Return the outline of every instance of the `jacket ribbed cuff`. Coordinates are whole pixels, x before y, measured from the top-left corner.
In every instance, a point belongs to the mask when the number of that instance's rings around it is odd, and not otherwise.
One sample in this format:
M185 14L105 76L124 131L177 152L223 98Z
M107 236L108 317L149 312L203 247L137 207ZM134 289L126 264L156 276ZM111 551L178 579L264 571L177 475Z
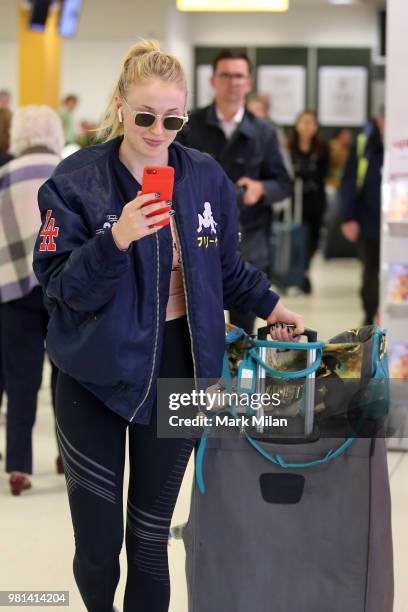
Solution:
M267 318L272 312L281 297L276 293L271 290L267 290L269 291L263 295L256 305L253 310L257 316L263 319L267 319Z
M122 261L127 258L127 255L131 248L131 244L126 251L121 250L116 244L113 237L111 230L107 231L100 235L99 246L103 254L106 259L106 263L118 263Z

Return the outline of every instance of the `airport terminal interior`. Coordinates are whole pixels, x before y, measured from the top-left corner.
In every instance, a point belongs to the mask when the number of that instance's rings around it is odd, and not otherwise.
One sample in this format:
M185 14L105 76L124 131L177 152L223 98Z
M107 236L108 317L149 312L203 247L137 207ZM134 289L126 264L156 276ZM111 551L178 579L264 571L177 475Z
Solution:
M374 323L387 330L391 378L408 380L408 142L406 58L408 53L408 0L270 0L278 9L265 12L266 0L248 0L252 8L242 9L244 2L221 1L225 10L215 9L210 0L190 9L187 0L116 0L85 0L74 2L67 24L62 24L63 9L68 12L70 1L0 0L0 107L8 107L12 115L21 107L46 104L59 113L66 143L61 154L65 159L93 143L94 130L100 123L127 50L141 39L153 39L182 62L187 78L189 111L212 104L217 90L213 61L222 50L233 50L248 57L253 70L247 100L262 119L279 137L281 161L296 188L289 198L271 204L273 215L268 245L268 272L272 289L281 294L285 307L302 315L306 324L325 342L344 331ZM6 467L7 391L3 391L0 412L0 591L69 591L69 609L78 612L86 609L73 576L74 539L63 466L59 464L50 386L51 366L46 357L32 438L33 470L29 477L31 487L11 495L10 472ZM327 167L321 179L325 210L320 220L309 270L302 271L301 282L285 281L279 249L286 248L283 235L290 225L305 224L302 214L296 219L297 198L305 200L305 177L299 169L301 152L295 151L300 133L299 120L304 110L318 131L318 141L327 151ZM363 170L357 141L363 133L368 141L375 130L380 136L384 164L377 167L380 227L376 245L379 261L366 286L366 302L362 302L361 289L372 256L362 255L354 243L343 236L352 221L344 214L345 182L351 151L357 158L353 183L366 180L368 169ZM406 395L399 429L387 441L388 474L391 494L394 583L393 612L408 612L408 419L404 422L408 399ZM168 549L171 585L170 612L196 612L188 603L184 542L176 535L188 519L194 476L194 454L189 460L171 522ZM4 274L5 231L1 217L6 201L3 178L12 158L0 170L0 316L8 299ZM122 611L126 579L126 547L121 550L121 574L113 605ZM275 612L272 592L268 610L255 606L246 612ZM29 27L35 7L44 26ZM360 612L391 612L387 609L363 608ZM379 278L378 296L372 296L375 277ZM372 313L366 305L372 297L376 305ZM255 318L255 330L265 324L261 318ZM200 608L197 612L232 612ZM241 59L220 59L224 63L245 61ZM129 475L129 463L126 459L125 484ZM226 75L224 85L235 77ZM128 490L124 485L124 507ZM296 612L290 607L278 611ZM336 486L328 477L327 486ZM263 7L254 11L256 2Z

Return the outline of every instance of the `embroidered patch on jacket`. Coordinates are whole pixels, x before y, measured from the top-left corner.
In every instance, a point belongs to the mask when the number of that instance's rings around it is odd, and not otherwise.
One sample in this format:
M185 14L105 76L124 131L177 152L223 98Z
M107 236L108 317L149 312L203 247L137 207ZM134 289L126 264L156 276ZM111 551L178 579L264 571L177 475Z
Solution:
M55 227L55 218L51 216L52 214L52 210L47 210L46 214L46 218L42 229L39 235L42 237L42 241L38 250L42 252L47 251L56 251L56 247L55 240L59 233L59 227Z
M214 219L212 211L210 202L204 202L204 208L203 213L198 213L198 224L197 233L202 235L197 237L197 242L199 247L203 247L208 248L212 244L217 245L218 241L216 227L218 224ZM208 235L208 231L210 235Z
M119 217L115 214L107 214L105 217L105 222L104 222L102 227L97 229L95 233L98 234L104 233L107 230L111 229L112 226L117 223Z

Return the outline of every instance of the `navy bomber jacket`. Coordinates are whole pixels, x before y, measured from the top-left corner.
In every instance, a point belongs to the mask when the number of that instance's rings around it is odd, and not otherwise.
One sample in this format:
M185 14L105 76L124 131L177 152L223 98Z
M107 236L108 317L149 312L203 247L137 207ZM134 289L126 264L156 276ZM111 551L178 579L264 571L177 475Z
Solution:
M159 368L172 261L172 245L170 227L132 243L127 252L120 251L112 239L111 226L119 217L124 204L113 168L114 156L118 156L121 137L106 143L83 149L60 163L52 176L39 190L39 203L43 224L35 246L33 267L46 295L50 319L46 341L49 355L59 369L79 381L114 411L130 422L148 423L156 394L156 384ZM243 260L237 251L238 232L235 189L220 166L208 155L174 143L170 146L169 164L175 168L175 184L173 202L176 226L181 255L194 367L196 379L220 377L224 347L224 309L236 308L244 312L254 311L260 317L267 318L280 298L270 290L267 277ZM211 212L214 223L200 223L204 211Z

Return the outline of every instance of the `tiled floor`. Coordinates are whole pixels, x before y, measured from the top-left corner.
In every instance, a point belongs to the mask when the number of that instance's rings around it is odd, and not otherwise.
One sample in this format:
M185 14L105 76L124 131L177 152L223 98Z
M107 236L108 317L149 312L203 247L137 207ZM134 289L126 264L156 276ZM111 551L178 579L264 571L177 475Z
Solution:
M56 451L48 389L44 388L41 393L40 405L34 436L35 475L33 479L33 488L20 497L11 497L8 490L7 477L2 470L0 477L0 590L68 590L70 594L70 610L77 612L84 610L72 576L73 538L63 477L56 475L54 464ZM285 299L286 305L304 314L308 326L319 330L320 337L326 339L345 329L359 324L362 318L357 295L359 267L355 262L341 261L325 263L317 260L313 272L314 294L309 297L294 297ZM393 506L393 519L396 585L395 612L408 612L408 453L389 452L389 461ZM182 543L173 540L169 549L172 577L172 589L171 612L187 612L184 572L184 553ZM190 461L172 524L183 523L187 517L193 469ZM122 577L117 593L116 604L120 610L124 585L125 559L122 555ZM4 427L0 427L0 449L4 450ZM0 468L4 471L4 461Z

